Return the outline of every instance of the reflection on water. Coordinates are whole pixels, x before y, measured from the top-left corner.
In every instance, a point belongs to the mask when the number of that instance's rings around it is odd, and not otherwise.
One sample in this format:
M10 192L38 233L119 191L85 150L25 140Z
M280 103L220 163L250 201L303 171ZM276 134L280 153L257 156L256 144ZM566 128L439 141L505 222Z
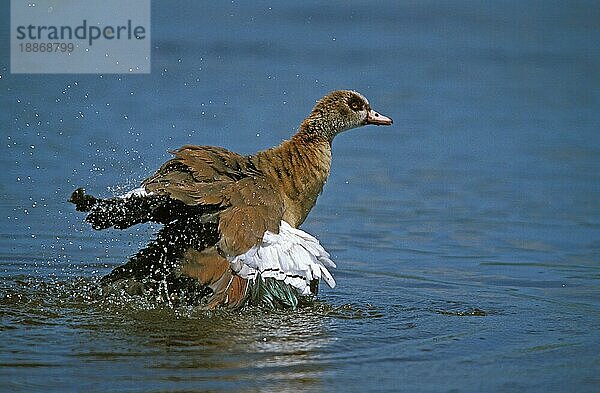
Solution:
M10 369L17 382L9 384L12 388L34 389L59 388L73 377L67 374L55 376L50 384L44 376L48 372L30 375L32 369L77 368L82 364L94 371L110 368L115 386L123 387L140 379L151 386L168 387L173 380L189 382L212 381L218 386L225 382L238 387L256 383L265 375L270 389L280 390L305 389L321 389L322 380L336 371L330 367L338 361L354 361L363 343L351 341L342 344L345 350L336 350L333 346L340 337L332 338L332 331L344 325L347 334L361 341L364 333L359 327L370 319L395 320L400 313L406 321L398 328L411 331L418 325L409 321L419 313L455 315L487 315L483 310L455 311L461 305L451 304L407 308L399 306L386 310L370 305L346 304L335 307L323 301L315 301L295 311L271 311L249 308L239 311L208 311L187 307L175 309L151 303L136 297L126 299L98 296L97 280L84 278L66 281L23 278L3 283L0 310L3 317L0 327L4 334L3 352L0 361L4 370ZM373 332L366 349L379 340L398 339L393 336L378 337L380 332ZM364 355L384 361L385 356L368 351ZM18 378L22 371L30 376L24 380ZM355 327L342 321L359 321ZM114 372L121 368L128 371L122 375Z
M87 279L74 281L56 281L50 282L27 280L4 284L4 295L1 300L2 331L12 339L5 343L0 362L4 369L11 368L17 377L21 370L32 368L73 367L80 362L98 370L108 367L118 369L121 363L130 375L140 372L158 386L175 378L190 382L208 380L229 382L237 386L244 381L256 379L256 372L268 373L269 385L275 389L292 389L296 386L302 389L318 386L322 374L327 371L327 364L320 361L320 353L326 351L331 339L326 327L328 316L336 311L320 302L293 312L270 312L249 308L239 312L225 311L199 311L192 308L173 309L139 302L93 297L97 282ZM60 387L34 377L21 386L9 385L24 388ZM113 382L119 386L130 379L136 380L143 376L127 375L120 381L118 375ZM20 354L26 349L36 354L33 363L31 353L21 359ZM58 333L49 338L45 332L50 329ZM69 376L65 375L57 379L69 380Z
M8 385L13 388L34 389L59 388L73 379L70 374L55 375L50 383L44 377L54 369L76 369L85 364L85 378L99 379L98 372L108 369L113 377L111 383L120 388L142 381L149 386L169 388L175 380L178 386L195 386L194 383L212 381L204 386L245 386L263 383L275 390L312 389L320 390L324 379L330 378L338 362L356 363L358 353L377 361L384 361L390 356L410 357L415 355L385 354L369 351L374 343L398 340L398 336L371 331L369 340L365 341L364 330L368 320L381 319L392 328L410 332L408 336L418 340L420 334L414 334L419 314L472 315L487 315L484 311L476 308L461 311L462 305L450 302L407 307L399 305L384 309L371 305L345 304L335 307L323 301L316 301L296 311L271 311L249 308L239 311L207 311L186 307L175 309L147 302L135 297L124 299L98 296L97 280L84 278L73 280L41 280L25 277L3 284L0 310L3 316L1 327L5 338L0 362L4 370L10 369L16 382ZM341 340L331 335L343 328L351 340ZM25 379L18 378L22 372L30 375ZM31 369L47 371L32 374ZM404 322L394 327L400 317Z

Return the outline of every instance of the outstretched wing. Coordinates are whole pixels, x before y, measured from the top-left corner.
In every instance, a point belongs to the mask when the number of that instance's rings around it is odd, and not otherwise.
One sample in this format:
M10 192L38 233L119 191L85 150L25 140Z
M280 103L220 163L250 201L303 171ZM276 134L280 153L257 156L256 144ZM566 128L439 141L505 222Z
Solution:
M156 239L130 259L128 263L115 269L103 279L105 283L125 282L129 279L140 280L147 278L167 283L170 291L190 284L184 277L196 279L201 286L211 290L212 295L207 298L209 309L221 303L230 306L240 305L246 295L247 279L232 274L228 258L244 253L261 242L266 232L278 233L283 210L283 204L280 194L271 187L249 158L233 153L221 148L197 146L184 146L153 175L143 182L141 190L113 200L96 200L81 194L77 197L81 205L111 206L110 213L103 209L97 209L96 216L102 210L106 228L118 221L121 228L126 226L113 216L123 214L147 200L166 202L161 212L168 217L161 221L166 224L159 232ZM151 214L138 219L137 222L153 220L159 215ZM127 223L135 222L128 218Z
M242 254L261 242L265 232L279 233L279 225L283 215L284 207L281 194L270 185L261 173L257 170L249 157L239 155L222 148L206 146L185 146L173 152L175 157L167 162L152 176L144 181L142 185L148 193L159 195L166 195L189 206L213 206L215 211L211 216L218 220L219 240L217 245L220 251L227 256L236 256Z
M131 258L127 264L117 268L103 279L105 283L151 278L174 289L197 285L211 290L207 298L209 308L219 305L240 306L248 293L295 307L297 300L291 288L295 288L300 294L316 293L318 279L324 279L331 287L336 284L327 268L336 267L316 239L282 220L284 212L283 196L253 164L251 157L242 156L221 148L205 146L185 146L173 152L174 157L168 161L153 175L144 181L141 188L121 197L105 200L96 199L80 191L73 194L72 201L78 206L78 210L89 211L88 220L98 229L110 227L125 228L140 222L155 221L165 224L154 241Z
M225 187L241 179L260 174L256 169L249 158L218 147L187 145L179 149L171 152L175 157L166 162L155 174L144 181L142 185L148 192L159 194L165 194L188 205L223 205L222 192Z

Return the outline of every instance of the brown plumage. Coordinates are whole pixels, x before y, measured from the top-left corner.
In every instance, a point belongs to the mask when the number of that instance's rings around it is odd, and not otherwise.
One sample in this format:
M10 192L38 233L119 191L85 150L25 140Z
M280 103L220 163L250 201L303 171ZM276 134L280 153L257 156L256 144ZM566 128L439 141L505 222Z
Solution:
M261 244L266 231L278 234L282 220L294 228L299 227L306 218L322 190L330 170L332 140L342 131L369 124L384 125L392 124L392 120L373 111L365 97L353 91L334 91L320 100L292 138L273 148L259 152L252 156L243 156L218 147L187 145L173 152L174 157L161 166L157 172L142 183L142 191L129 196L102 200L85 194L82 189L76 190L70 198L80 211L90 211L86 219L97 229L110 227L125 228L140 222L153 221L165 224L155 240L123 266L117 268L103 279L106 284L123 283L132 280L149 285L153 282L164 282L182 296L168 296L199 304L210 309L221 307L241 307L251 296L252 282L238 275L229 264L232 259ZM285 306L287 301L273 294L278 291L274 289L269 305ZM190 296L190 291L196 291L196 295ZM272 288L279 288L278 282Z

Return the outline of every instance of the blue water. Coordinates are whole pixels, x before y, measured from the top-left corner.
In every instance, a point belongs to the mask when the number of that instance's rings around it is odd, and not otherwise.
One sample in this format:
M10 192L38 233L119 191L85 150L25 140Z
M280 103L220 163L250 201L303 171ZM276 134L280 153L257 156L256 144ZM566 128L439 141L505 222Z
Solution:
M8 51L8 2L3 2L0 14L0 391L180 391L184 390L301 391L563 391L594 392L600 385L600 5L596 2L327 2L210 2L181 1L152 3L152 73L148 75L10 75ZM84 186L90 193L109 197L136 185L169 157L167 151L187 143L217 145L248 154L288 139L319 97L339 88L357 89L369 98L373 107L394 119L394 126L353 130L335 139L332 175L303 229L317 236L336 261L336 289L323 288L316 305L293 312L204 313L194 309L172 309L127 299L98 299L92 291L97 280L146 243L158 227L147 225L125 231L93 232L65 201L75 187Z

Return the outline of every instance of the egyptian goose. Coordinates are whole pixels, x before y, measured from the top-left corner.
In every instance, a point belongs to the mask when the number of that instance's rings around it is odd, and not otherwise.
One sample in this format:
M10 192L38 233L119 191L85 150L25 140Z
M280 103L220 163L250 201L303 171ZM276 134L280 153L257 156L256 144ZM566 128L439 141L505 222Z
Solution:
M108 199L99 199L87 194L81 187L73 193L69 201L75 204L78 211L89 212L85 220L95 229L115 228L120 229L148 221L164 224L157 237L122 266L116 268L102 279L102 286L122 289L129 293L150 293L172 303L193 305L208 309L223 308L237 308L247 304L281 308L295 308L304 295L315 295L321 278L333 289L335 282L328 269L335 267L329 255L315 238L298 228L306 218L323 188L330 171L332 141L338 133L368 124L391 125L392 119L375 112L363 95L353 91L334 91L321 99L293 136L279 145L250 156L243 156L219 147L187 145L171 153L175 156L161 166L156 173L142 182L141 187L121 196Z

